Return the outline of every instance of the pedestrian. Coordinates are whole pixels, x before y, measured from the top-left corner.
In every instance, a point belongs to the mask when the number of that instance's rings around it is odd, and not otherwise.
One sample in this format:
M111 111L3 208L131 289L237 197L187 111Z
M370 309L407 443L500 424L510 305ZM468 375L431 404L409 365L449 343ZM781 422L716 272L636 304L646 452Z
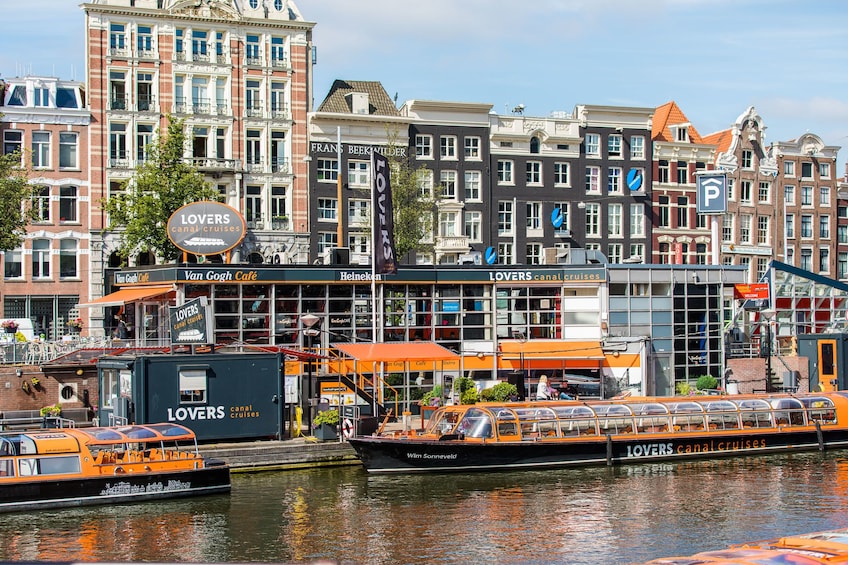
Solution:
M540 376L536 392L536 400L550 400L551 398L550 392L548 386L548 376L544 374Z

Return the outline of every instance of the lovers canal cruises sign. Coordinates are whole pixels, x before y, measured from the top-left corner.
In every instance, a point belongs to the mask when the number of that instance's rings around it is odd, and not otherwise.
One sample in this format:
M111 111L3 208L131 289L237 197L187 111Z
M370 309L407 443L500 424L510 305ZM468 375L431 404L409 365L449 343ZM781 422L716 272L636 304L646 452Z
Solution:
M239 211L225 204L211 201L201 201L188 204L175 211L169 219L167 226L169 239L176 247L185 252L203 256L225 253L240 244L246 234L246 222Z

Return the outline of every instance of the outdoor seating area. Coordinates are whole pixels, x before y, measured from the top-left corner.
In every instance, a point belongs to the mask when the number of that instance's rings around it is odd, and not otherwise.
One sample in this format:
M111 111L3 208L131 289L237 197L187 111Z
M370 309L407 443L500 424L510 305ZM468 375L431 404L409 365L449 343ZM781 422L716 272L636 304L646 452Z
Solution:
M81 349L99 349L106 350L115 348L115 340L104 337L74 337L66 336L60 340L48 340L36 339L29 341L8 341L0 342L0 364L17 364L36 365L47 363ZM120 342L125 348L126 340Z

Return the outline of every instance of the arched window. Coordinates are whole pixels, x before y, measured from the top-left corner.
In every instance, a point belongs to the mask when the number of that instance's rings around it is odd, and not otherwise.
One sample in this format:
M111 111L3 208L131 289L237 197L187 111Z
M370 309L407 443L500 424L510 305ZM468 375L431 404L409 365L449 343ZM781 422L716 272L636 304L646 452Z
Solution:
M540 141L538 137L535 136L531 138L530 143L530 153L535 154L541 153L540 152Z

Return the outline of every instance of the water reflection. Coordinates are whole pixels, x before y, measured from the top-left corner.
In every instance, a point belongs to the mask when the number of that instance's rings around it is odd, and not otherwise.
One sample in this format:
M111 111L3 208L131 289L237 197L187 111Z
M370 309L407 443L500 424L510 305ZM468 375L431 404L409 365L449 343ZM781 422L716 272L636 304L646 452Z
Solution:
M234 476L232 495L161 503L8 515L0 523L0 560L31 560L301 562L329 559L346 563L390 564L399 563L635 563L658 557L719 548L731 543L848 526L848 454L843 452L679 463L497 474L368 476L358 467Z

